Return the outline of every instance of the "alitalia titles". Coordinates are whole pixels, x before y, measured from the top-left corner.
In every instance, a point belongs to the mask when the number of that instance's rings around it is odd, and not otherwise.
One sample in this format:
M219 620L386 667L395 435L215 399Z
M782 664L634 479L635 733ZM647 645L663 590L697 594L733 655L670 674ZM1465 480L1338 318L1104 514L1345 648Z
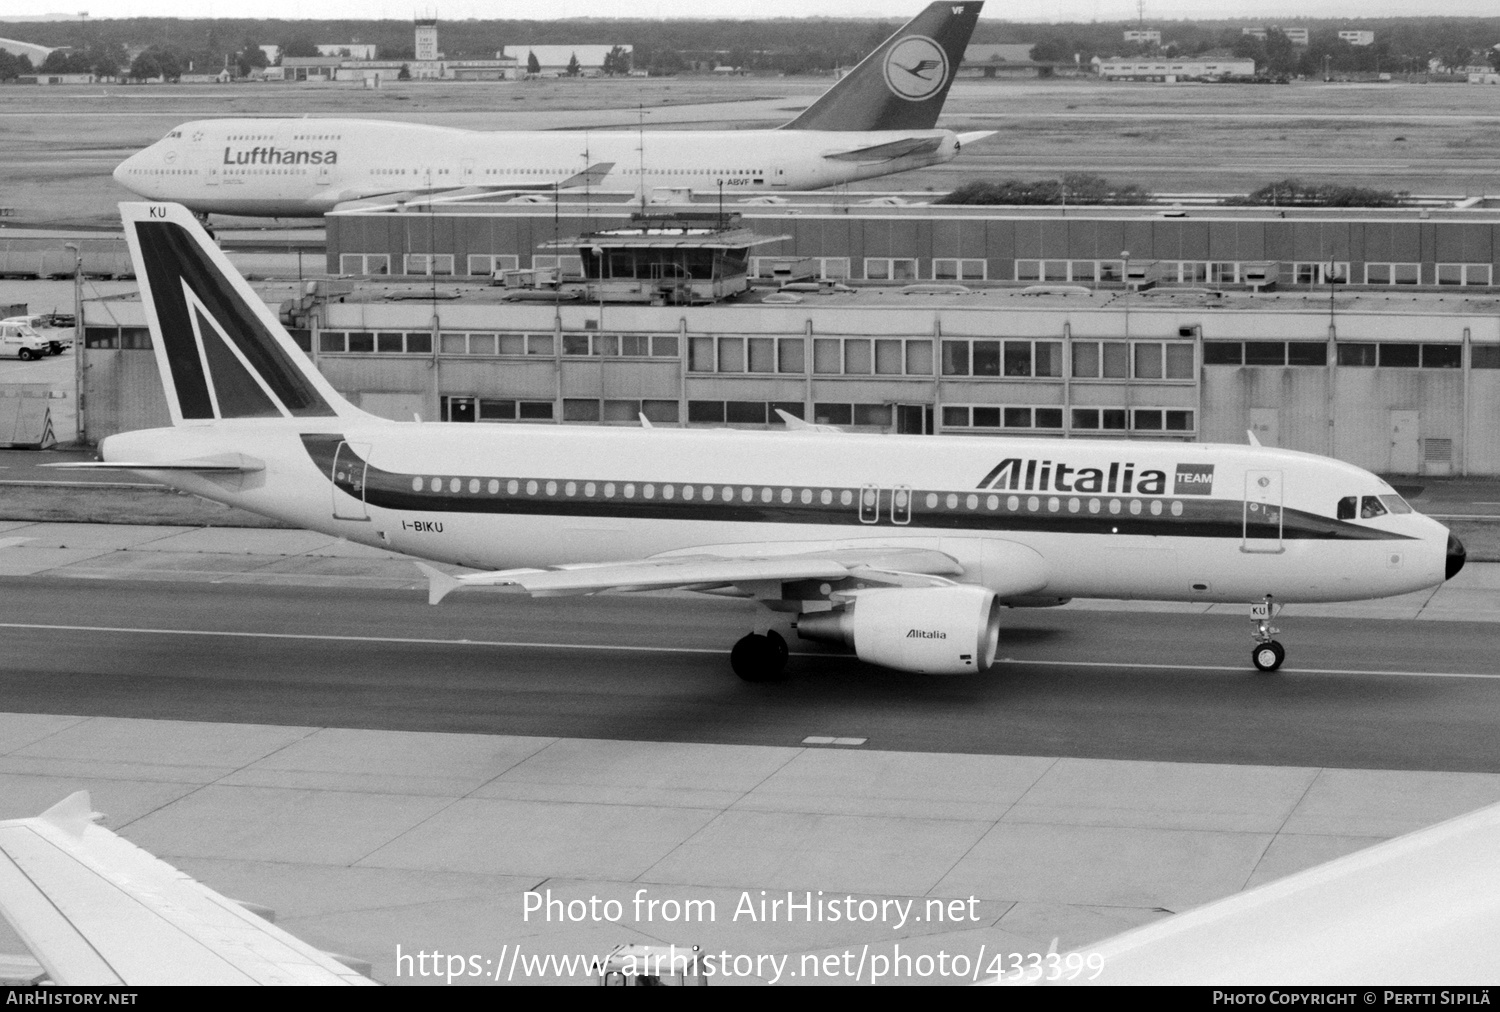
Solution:
M1168 472L1157 469L1136 470L1135 462L1112 462L1106 467L1076 467L1060 461L1014 458L1006 458L989 471L978 484L978 488L1005 491L1050 491L1083 493L1167 495ZM1214 468L1213 464L1177 464L1175 471L1174 495L1212 495Z
M323 151L300 149L280 149L272 147L257 146L248 150L225 147L223 155L223 165L296 165L300 164L323 165L337 164L337 152L333 150Z

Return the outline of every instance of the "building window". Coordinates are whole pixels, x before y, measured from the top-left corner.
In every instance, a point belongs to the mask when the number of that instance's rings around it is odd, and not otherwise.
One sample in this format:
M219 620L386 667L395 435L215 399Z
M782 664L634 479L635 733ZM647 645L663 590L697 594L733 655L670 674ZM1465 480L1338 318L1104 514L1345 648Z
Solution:
M1117 342L1075 341L1072 345L1073 377L1084 379L1190 380L1194 378L1195 362L1194 344L1190 342L1161 342L1151 341Z
M1453 369L1462 368L1462 344L1422 344L1421 349L1421 367L1426 368Z
M1127 341L1074 341L1071 345L1073 378L1128 379L1130 374L1130 351Z
M346 254L340 254L340 275L373 276L390 275L390 256L385 254Z
M475 276L488 276L492 277L497 273L503 271L513 271L519 269L519 255L504 255L470 254L467 258L467 274Z
M536 270L560 268L560 276L572 278L582 278L584 275L581 255L532 255L532 269Z
M944 405L941 414L944 429L986 429L1061 430L1063 426L1063 409L1059 407L988 405Z
M1062 374L1062 341L946 339L942 341L943 374L949 376L1028 378L1060 378Z
M1382 343L1378 346L1378 362L1381 367L1392 368L1412 368L1420 366L1420 345L1408 343Z
M1500 345L1472 345L1470 350L1471 354L1471 368L1480 369L1500 369Z
M1373 367L1377 362L1377 346L1372 343L1339 343L1337 347L1337 362L1338 366Z
M1420 283L1420 263L1375 263L1371 262L1365 264L1365 285L1416 285Z
M1127 412L1125 408L1074 408L1071 412L1072 429L1076 431L1117 431L1122 432L1127 429Z
M918 280L917 260L913 258L864 258L864 276L866 280L913 281Z
M932 262L932 276L935 281L954 281L985 280L987 276L987 260L980 258L934 258Z
M1484 264L1438 263L1436 269L1437 285L1474 286L1490 286L1492 282L1492 264Z
M568 398L563 400L563 422L589 422L596 423L601 420L600 402L596 399Z
M454 254L405 254L403 272L406 275L431 276L448 276L454 274Z
M1350 279L1350 264L1346 261L1341 262L1293 262L1292 273L1293 282L1300 285L1320 285L1334 283L1347 283Z
M549 421L553 420L554 406L553 401L537 401L481 398L478 402L478 422Z
M781 402L690 400L688 404L688 423L693 424L763 426L782 423L778 410L797 418L803 417L804 411L802 402ZM667 405L671 405L671 421L677 421L676 403L664 401L656 402L643 402L643 410L651 421L665 420L653 416L651 405L656 404L664 414L667 410Z

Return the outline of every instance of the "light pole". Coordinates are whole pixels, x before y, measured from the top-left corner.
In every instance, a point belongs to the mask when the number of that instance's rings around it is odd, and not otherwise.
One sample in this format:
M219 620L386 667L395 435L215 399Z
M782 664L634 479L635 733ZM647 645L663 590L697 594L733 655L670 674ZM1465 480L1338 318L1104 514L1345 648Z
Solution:
M87 445L87 431L85 411L84 364L85 332L82 309L81 265L82 261L80 245L74 243L64 243L65 247L74 253L74 335L73 346L75 361L75 442L82 445Z
M1124 311L1124 337L1128 342L1129 336L1129 308L1130 278L1129 271L1130 251L1121 251L1122 267L1122 280L1124 284L1124 293L1122 299Z

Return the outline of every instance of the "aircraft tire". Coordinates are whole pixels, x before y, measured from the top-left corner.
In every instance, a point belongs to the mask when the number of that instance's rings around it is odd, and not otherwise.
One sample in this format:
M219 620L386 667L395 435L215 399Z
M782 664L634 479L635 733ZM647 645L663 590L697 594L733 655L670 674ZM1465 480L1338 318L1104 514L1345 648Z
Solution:
M1278 670L1285 658L1285 648L1278 642L1274 640L1256 644L1252 651L1252 662L1257 669L1262 672L1272 672Z
M780 665L784 668L789 659L790 653L789 646L783 637L774 630L770 630L766 635L766 639L778 656Z
M770 637L752 633L738 640L731 651L730 659L733 670L742 680L758 683L781 681L785 676L785 662L782 652L785 648L784 639L780 649Z

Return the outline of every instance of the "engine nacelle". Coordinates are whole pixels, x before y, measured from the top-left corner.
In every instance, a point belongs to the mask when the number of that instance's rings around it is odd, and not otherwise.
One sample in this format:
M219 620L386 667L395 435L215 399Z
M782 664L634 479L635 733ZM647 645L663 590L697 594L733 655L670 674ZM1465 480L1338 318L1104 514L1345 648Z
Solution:
M947 587L863 590L844 610L802 615L796 626L799 637L848 646L863 661L899 670L931 674L962 674L985 670L993 664L998 644L1000 603L993 592L977 586L963 585Z

